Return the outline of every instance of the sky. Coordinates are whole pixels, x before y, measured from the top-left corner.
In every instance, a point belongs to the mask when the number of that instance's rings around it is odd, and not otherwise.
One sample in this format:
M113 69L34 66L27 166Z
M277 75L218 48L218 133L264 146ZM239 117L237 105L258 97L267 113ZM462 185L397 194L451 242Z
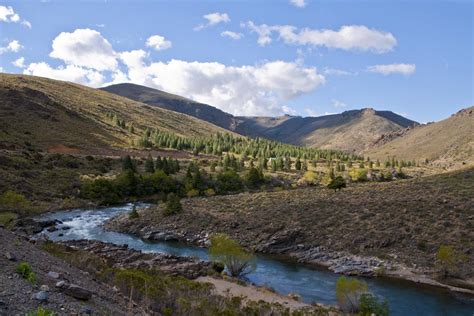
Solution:
M116 83L131 82L170 92L212 105L235 115L255 115L276 116L286 114L305 116L317 116L368 107L392 111L422 123L444 119L462 108L474 105L473 15L474 1L381 1L296 0L186 1L57 1L53 0L5 1L0 2L0 72L34 75L75 82L93 87L101 87Z

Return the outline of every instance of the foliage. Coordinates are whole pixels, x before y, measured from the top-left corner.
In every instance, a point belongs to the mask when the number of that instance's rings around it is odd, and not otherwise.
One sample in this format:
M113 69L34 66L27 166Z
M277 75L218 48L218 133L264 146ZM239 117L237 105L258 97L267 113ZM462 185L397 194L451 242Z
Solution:
M22 262L17 266L16 270L17 274L18 274L24 279L33 284L36 283L36 275L33 271L30 265L26 262Z
M166 200L166 204L164 212L164 215L167 216L176 214L182 211L182 207L179 196L174 193L169 193Z
M338 303L342 310L351 313L357 313L360 309L360 304L359 300L362 294L366 293L368 290L368 285L363 281L353 278L347 278L342 276L337 279L336 285L336 296Z
M9 226L17 217L18 216L14 213L10 212L1 212L0 215L0 225L2 225L6 227L10 227Z
M211 246L209 250L209 253L212 260L219 262L225 265L230 275L234 277L242 277L252 272L255 268L253 261L254 255L248 252L234 240L224 234L216 234L211 237Z
M187 195L188 198L192 198L198 196L199 196L199 191L195 189L192 189L188 191L186 195Z
M312 185L313 185L317 184L318 180L318 178L315 172L313 171L306 171L303 177L307 184Z
M135 219L139 218L139 215L136 208L135 203L132 207L132 209L129 215L129 219Z
M251 167L247 172L245 176L245 180L248 187L253 188L257 188L266 181L265 180L262 170L252 167Z
M127 171L130 170L135 172L136 170L135 166L130 156L128 155L123 158L122 159L122 169L123 171Z
M229 170L218 173L216 183L216 187L217 191L221 193L224 192L233 192L241 190L243 187L242 181L239 175L233 170Z
M0 196L0 209L9 210L13 211L19 209L23 209L29 206L30 205L30 201L23 195L15 192L11 190L7 190L2 194Z
M45 309L41 307L38 307L36 310L27 312L25 315L28 316L54 316L55 314L55 313L49 310Z
M367 175L367 170L365 169L352 169L349 174L354 181L363 182L368 180Z
M451 275L454 275L459 272L461 265L466 259L464 255L457 251L451 246L447 245L441 245L438 250L436 255L437 263L439 267L443 274L443 277L447 277Z
M331 189L333 189L335 191L341 190L341 189L346 187L346 183L343 177L341 176L337 176L328 184L328 188Z
M379 316L389 316L389 308L388 301L384 300L383 302L379 302L377 298L373 294L367 293L361 295L359 301L359 311L358 315L363 316L370 316L374 315Z

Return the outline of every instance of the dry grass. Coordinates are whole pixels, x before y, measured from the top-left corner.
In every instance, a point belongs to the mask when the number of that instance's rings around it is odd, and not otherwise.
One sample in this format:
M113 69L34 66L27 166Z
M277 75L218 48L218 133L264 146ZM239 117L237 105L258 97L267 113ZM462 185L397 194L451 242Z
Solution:
M199 234L203 231L212 233L224 232L238 239L246 246L255 247L268 242L286 231L286 238L282 238L270 247L270 251L300 244L307 246L324 246L334 251L343 250L366 255L374 255L384 258L395 253L401 261L428 267L433 265L436 252L441 244L452 245L467 255L473 268L474 226L474 168L454 173L388 183L374 183L354 185L338 193L319 187L277 192L244 193L237 195L187 199L183 203L184 213L163 219L160 211L151 209L126 229L136 233L145 226L152 226L157 229L168 229Z
M43 148L51 148L55 150L60 146L64 146L72 150L76 147L95 147L114 146L127 147L131 138L138 138L141 132L148 127L170 132L183 136L208 136L225 130L211 124L186 115L143 104L103 91L86 87L76 84L37 77L21 75L0 74L0 127L0 145L4 146L21 144L28 142ZM116 113L119 118L124 119L127 123L134 122L135 134L115 126L106 115L111 112Z

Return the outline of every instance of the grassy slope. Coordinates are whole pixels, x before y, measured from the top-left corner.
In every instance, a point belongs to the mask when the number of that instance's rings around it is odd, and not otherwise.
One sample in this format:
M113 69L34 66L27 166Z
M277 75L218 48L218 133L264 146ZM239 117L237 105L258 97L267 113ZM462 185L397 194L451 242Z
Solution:
M307 246L324 246L333 251L343 250L366 255L376 255L383 258L395 253L400 260L406 263L415 263L421 266L433 266L435 254L441 244L452 245L459 250L467 253L472 274L474 265L474 256L472 252L474 237L474 196L474 168L451 173L388 183L370 183L351 186L341 192L335 192L319 187L277 192L246 193L235 195L188 199L183 201L184 212L170 217L163 217L160 212L154 209L147 211L137 220L126 225L128 231L139 233L144 226L151 226L158 231L162 230L188 231L194 234L224 232L240 240L244 245L252 247L265 244L288 231L288 238L272 244L277 249L303 244Z
M147 127L154 128L175 133L182 136L207 136L225 130L209 123L186 115L136 102L107 92L86 87L76 84L32 76L0 74L0 143L4 146L15 144L21 144L25 141L47 148L60 145L83 147L126 146L131 136L137 138L140 131ZM125 119L127 123L134 122L136 135L130 135L126 130L113 126L112 122L106 117L106 112L115 112L120 119Z
M471 165L474 164L474 106L457 113L449 118L439 122L415 127L405 135L376 148L365 152L372 158L378 158L382 160L393 156L407 160L435 160L439 164L457 166L463 163Z

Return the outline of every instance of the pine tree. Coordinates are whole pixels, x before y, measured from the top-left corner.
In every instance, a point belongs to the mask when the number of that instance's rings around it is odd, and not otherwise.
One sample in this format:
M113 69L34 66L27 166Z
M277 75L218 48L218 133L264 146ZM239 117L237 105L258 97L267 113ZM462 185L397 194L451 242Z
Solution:
M130 156L128 155L122 159L122 170L125 171L130 170L134 172L136 171L135 168L135 166Z
M154 173L155 171L155 169L153 159L151 155L150 154L145 162L145 172L150 173Z

